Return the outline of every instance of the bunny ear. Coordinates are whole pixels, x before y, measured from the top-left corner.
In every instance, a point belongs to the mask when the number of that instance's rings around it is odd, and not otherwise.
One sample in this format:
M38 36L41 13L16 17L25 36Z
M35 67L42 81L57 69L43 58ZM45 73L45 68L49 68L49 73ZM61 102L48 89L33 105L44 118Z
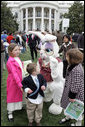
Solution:
M41 39L42 42L45 35L40 32L34 31L29 31L28 34L33 34L37 36Z
M29 31L28 34L34 34L40 38L42 42L51 42L56 41L57 37L53 35L49 34L48 34L44 32L44 35L42 31L42 34L41 32L33 31Z
M46 34L43 39L43 41L51 42L56 41L57 37L53 35L49 34Z

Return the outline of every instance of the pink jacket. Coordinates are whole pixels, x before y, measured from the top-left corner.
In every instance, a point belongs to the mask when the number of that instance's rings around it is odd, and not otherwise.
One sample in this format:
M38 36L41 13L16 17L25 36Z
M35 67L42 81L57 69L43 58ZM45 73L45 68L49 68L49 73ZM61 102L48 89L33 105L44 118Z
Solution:
M19 102L22 101L23 94L20 88L22 87L21 80L22 82L22 71L19 65L14 58L10 56L7 62L6 66L8 71L7 84L7 103Z

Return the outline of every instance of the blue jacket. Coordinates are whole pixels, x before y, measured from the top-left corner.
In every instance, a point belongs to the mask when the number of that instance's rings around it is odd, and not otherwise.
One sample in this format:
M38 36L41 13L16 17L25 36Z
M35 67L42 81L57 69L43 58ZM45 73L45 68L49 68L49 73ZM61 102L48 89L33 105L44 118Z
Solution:
M1 36L1 40L4 40L2 41L7 42L7 36L9 35L5 34L2 34Z

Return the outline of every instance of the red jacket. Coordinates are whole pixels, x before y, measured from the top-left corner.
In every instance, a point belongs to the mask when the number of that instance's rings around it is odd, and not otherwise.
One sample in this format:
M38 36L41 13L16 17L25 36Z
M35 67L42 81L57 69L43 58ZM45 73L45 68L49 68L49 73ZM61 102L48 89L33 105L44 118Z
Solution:
M52 82L53 80L51 75L51 71L50 67L44 67L42 66L43 62L42 64L42 58L39 58L40 71L41 74L43 75L47 82ZM59 58L55 58L59 61L57 62L61 62L61 59Z
M42 60L43 59L39 58L40 71L40 73L43 75L47 82L49 82L53 81L53 80L51 76L51 71L50 67L43 67L42 64Z

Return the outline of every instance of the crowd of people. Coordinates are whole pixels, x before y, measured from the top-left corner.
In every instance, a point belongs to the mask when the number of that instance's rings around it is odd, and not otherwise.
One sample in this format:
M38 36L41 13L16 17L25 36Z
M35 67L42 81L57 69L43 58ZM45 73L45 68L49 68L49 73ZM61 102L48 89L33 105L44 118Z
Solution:
M6 56L7 62L6 60L6 65L8 73L7 82L7 111L8 119L9 121L13 121L13 112L16 110L21 110L23 106L22 104L23 98L23 92L27 93L26 103L27 107L27 114L29 122L29 126L32 126L34 118L36 122L37 127L41 125L40 122L42 118L44 92L47 86L47 82L43 75L38 72L38 70L37 65L32 63L27 65L26 69L29 74L30 75L26 77L24 76L23 67L23 62L19 59L19 54L22 53L26 52L27 46L29 46L31 57L33 62L35 58L37 58L38 49L38 45L41 43L41 39L37 36L33 34L28 34L28 35L24 32L15 32L14 34L10 33L8 35L6 31L3 31L1 35L1 77L4 68L4 64L5 58ZM58 41L59 49L59 53L63 54L62 62L63 60L63 78L65 78L65 84L62 97L61 100L61 105L65 110L69 102L74 102L76 98L77 99L82 100L80 101L84 102L84 75L83 68L81 63L83 62L84 63L83 59L84 47L84 33L78 37L77 44L78 42L78 46L76 49L76 47L73 43L69 35L65 34L63 37L61 36L59 31L58 30L56 44ZM82 114L80 118L76 123L75 126L81 126L83 117L82 118ZM66 117L59 122L60 124L64 123L70 119L71 118L66 116ZM35 56L34 58L34 54L35 52Z

